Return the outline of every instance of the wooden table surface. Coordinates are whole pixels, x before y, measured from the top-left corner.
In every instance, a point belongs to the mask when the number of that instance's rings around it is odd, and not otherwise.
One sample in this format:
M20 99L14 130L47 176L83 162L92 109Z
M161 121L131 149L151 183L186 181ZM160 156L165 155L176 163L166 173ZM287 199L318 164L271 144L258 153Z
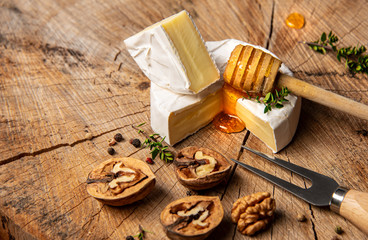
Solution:
M183 0L179 1L161 0L113 0L107 1L71 0L53 1L1 0L0 8L0 239L125 239L127 235L137 235L139 225L150 231L144 239L167 239L159 220L160 211L171 201L187 196L188 190L175 179L173 165L157 160L151 167L158 180L153 191L143 200L128 206L112 207L102 204L86 193L86 180L88 173L100 163L112 157L107 153L108 142L116 133L121 132L126 140L115 146L116 157L129 156L144 160L149 154L148 149L135 149L128 140L137 137L144 139L132 126L147 122L142 128L148 134L153 133L149 125L150 119L149 81L127 52L123 40L150 25L183 9L190 12L206 42L234 38L266 47L280 57L299 79L368 105L368 86L367 75L351 75L332 53L322 56L297 41L315 41L323 31L334 31L340 38L340 46L367 44L368 34L368 5L366 1L289 1L274 0L256 1ZM335 178L342 186L368 192L368 150L367 121L343 113L303 99L299 125L293 142L275 156ZM249 239L331 239L337 235L334 231L335 226L341 226L344 232L338 239L368 239L365 235L348 221L327 209L312 206L237 166L234 173L226 182L208 191L194 192L190 194L213 195L221 197L225 213L224 220L208 239L248 239L240 234L230 219L230 208L237 198L259 191L269 191L277 201L276 219L270 228ZM246 155L240 148L242 142L265 153L273 154L261 141L251 134L246 139L247 131L236 134L220 133L211 124L173 147L172 152L191 145L213 148L228 157L236 158L304 187L310 184L303 179L251 155ZM300 30L288 28L284 19L293 11L304 15L307 24ZM306 215L307 222L297 222L298 213ZM85 133L91 133L93 138L88 140Z

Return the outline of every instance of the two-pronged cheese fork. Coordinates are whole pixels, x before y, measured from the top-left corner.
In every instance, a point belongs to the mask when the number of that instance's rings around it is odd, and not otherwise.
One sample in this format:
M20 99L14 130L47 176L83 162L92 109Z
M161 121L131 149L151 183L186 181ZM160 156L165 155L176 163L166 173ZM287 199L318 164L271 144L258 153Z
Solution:
M312 182L312 186L306 189L297 186L291 183L269 174L246 164L233 159L231 160L243 167L297 196L309 203L316 206L330 206L330 209L344 217L350 221L365 233L368 234L368 194L354 190L349 190L341 186L333 179L323 175L280 159L268 156L260 152L244 146L241 147L245 149L295 173L303 177L308 179Z

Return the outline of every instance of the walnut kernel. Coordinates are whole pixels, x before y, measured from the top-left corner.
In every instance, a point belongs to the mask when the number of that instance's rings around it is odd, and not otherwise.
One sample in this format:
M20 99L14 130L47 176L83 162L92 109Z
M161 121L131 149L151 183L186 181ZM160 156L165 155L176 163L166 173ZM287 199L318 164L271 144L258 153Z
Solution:
M197 160L206 159L210 162L203 165L201 165L194 169L198 177L202 177L207 175L213 171L217 163L217 161L211 156L204 155L202 151L197 151L195 154L195 159Z
M233 205L231 212L232 222L237 223L237 228L242 234L249 235L253 235L257 232L266 228L271 221L273 220L274 214L276 208L276 204L274 199L270 197L270 193L266 192L260 192L238 199Z

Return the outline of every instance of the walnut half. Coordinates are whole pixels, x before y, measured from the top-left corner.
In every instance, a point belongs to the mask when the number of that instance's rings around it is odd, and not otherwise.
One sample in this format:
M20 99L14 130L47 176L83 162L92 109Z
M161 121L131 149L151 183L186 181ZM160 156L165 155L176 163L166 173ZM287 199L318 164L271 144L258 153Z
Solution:
M191 240L199 240L204 239L221 223L224 213L219 197L203 196L191 196L185 198L179 199L167 205L161 213L160 218L161 222L165 229L166 234L170 239Z
M175 172L178 179L181 184L188 188L196 190L200 190L207 189L213 187L223 181L231 170L231 166L227 159L219 153L210 149L204 148L200 148L195 146L191 146L183 149L178 153L177 157L174 161L175 167Z
M274 214L276 208L276 204L275 199L270 197L270 193L266 192L260 192L238 199L233 205L231 212L232 222L237 223L237 229L243 234L248 235L252 235L261 230L267 228L268 224L273 220Z
M89 173L87 181L87 191L90 195L103 202L109 205L118 206L129 204L144 198L153 188L156 181L153 173L147 164L140 160L128 157L123 158L112 158L102 163Z

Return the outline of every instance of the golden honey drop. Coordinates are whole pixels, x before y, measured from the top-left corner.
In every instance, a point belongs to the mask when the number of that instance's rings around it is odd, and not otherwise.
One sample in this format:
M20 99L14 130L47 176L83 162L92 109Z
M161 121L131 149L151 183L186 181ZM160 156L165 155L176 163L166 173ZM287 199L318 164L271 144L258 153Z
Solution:
M240 120L237 116L228 114L224 112L221 112L214 118L213 123L216 129L223 132L228 133L234 133L243 131L245 127L245 125L242 120Z
M287 17L286 21L285 21L287 26L291 28L300 29L304 26L304 16L298 13L292 13Z

